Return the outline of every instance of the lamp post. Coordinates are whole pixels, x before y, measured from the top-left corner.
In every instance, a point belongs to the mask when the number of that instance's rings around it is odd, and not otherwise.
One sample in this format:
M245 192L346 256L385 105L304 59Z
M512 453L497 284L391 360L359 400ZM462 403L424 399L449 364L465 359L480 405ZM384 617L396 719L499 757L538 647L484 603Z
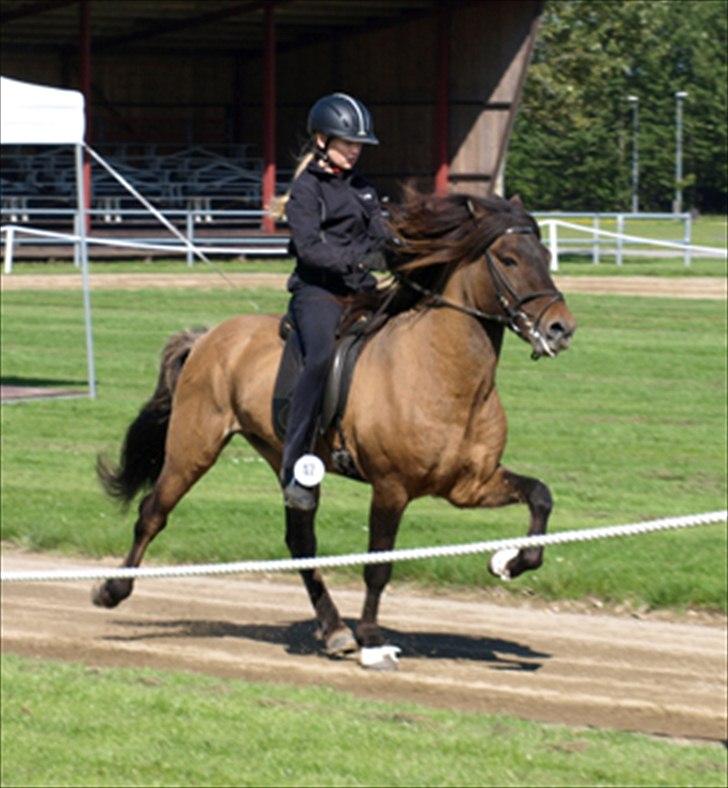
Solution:
M676 105L676 142L675 165L675 196L673 213L682 213L682 206L683 154L682 147L683 125L683 101L688 95L687 91L675 91Z
M638 191L639 183L639 98L634 95L630 95L626 98L632 110L632 127L633 135L632 146L632 167L631 180L632 184L631 205L631 213L638 213L639 209Z

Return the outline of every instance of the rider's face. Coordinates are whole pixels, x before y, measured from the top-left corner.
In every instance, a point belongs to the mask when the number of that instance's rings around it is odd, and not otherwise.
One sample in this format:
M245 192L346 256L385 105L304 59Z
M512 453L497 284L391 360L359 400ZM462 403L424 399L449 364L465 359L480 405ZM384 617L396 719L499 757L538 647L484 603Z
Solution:
M329 141L328 148L328 157L332 164L344 170L349 170L354 167L361 153L362 147L362 143L353 142L334 137Z

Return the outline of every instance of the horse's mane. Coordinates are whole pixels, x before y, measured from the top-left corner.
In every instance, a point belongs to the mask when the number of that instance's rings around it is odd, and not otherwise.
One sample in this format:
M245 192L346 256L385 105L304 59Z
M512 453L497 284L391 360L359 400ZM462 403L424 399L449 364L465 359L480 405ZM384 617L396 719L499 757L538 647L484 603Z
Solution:
M354 298L349 314L354 318L364 310L379 311L384 320L418 306L427 296L407 285L402 275L406 275L406 279L432 292L440 293L456 268L480 258L490 244L508 228L518 225L532 227L535 233L540 234L536 222L524 209L519 200L509 201L499 197L479 198L457 193L443 196L424 194L412 189L405 189L403 203L390 208L389 224L394 240L386 249L387 267L392 276L390 282L373 293L366 293ZM373 330L381 326L383 320L376 320Z

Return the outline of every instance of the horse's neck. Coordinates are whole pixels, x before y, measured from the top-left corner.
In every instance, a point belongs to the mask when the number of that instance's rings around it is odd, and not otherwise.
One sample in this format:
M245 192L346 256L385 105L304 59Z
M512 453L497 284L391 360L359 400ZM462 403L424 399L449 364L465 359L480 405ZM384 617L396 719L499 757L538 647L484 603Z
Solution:
M467 332L468 343L477 346L479 342L488 347L487 354L494 354L494 363L497 364L501 350L504 332L503 325L494 321L482 321L471 315L467 315L454 308L444 307L446 311L462 315L466 320L461 321L456 325L451 325L451 320L442 328L449 332L453 330L464 339ZM482 310L483 306L474 302L470 294L473 288L473 276L477 273L477 269L470 267L456 270L448 281L443 291L443 298L450 303L477 310ZM492 312L495 308L488 306L487 311Z
M428 348L429 361L437 366L438 378L450 385L454 382L464 390L469 389L488 390L495 385L495 373L502 345L504 330L502 324L490 321L485 322L449 306L443 306L430 309L416 318L408 330L416 332L417 336L416 342L419 346ZM456 271L443 292L443 297L450 303L471 307L475 305L468 302L466 286Z

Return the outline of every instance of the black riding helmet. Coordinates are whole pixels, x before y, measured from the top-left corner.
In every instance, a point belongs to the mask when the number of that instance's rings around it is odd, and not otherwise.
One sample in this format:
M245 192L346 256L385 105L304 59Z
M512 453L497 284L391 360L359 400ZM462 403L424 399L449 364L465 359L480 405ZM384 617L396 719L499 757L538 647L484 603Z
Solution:
M336 137L349 141L367 144L378 145L379 141L375 135L371 115L365 105L356 99L344 93L335 93L321 98L314 104L309 113L307 127L308 132L311 136L317 131L329 137Z

